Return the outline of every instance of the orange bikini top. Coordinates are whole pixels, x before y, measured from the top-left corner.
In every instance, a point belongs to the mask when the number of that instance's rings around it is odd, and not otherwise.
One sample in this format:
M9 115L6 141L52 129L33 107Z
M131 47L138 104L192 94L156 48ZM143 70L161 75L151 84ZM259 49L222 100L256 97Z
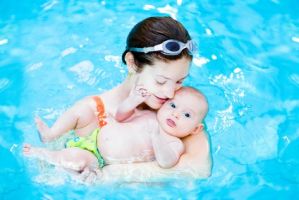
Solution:
M106 125L108 123L105 120L106 117L105 112L105 108L103 102L100 97L96 96L93 96L93 100L96 102L97 116L98 120L98 124L100 128Z

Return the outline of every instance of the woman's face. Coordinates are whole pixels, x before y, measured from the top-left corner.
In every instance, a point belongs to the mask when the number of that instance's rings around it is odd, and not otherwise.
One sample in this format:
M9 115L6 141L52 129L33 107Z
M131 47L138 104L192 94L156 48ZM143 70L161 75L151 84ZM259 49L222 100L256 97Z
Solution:
M180 59L172 61L164 62L161 60L155 60L154 65L149 66L149 65L144 66L144 68L141 72L137 74L137 84L142 86L151 94L149 98L144 102L153 109L158 109L162 106L164 102L173 97L176 90L178 90L181 86L183 81L187 76L189 71L190 65L190 59L184 57Z

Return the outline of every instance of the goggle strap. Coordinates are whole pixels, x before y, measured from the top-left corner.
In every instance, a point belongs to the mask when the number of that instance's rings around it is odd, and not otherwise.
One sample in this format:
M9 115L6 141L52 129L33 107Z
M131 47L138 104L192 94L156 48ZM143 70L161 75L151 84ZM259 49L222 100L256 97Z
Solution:
M171 40L170 40L167 40L162 43L154 46L153 47L135 48L130 48L127 50L138 52L148 53L150 52L163 51L161 52L167 55L176 55L178 54L173 54L173 52L172 52L165 47L165 49L164 50L164 45ZM179 42L181 41L172 40L173 41L177 42L180 46L180 49L177 51L175 52L180 52L184 49L187 48L191 53L197 49L196 44L191 41L193 40L188 40L187 43Z
M162 44L157 44L159 45L156 45L152 47L136 48L130 48L130 50L138 52L149 53L149 52L162 51L163 49Z

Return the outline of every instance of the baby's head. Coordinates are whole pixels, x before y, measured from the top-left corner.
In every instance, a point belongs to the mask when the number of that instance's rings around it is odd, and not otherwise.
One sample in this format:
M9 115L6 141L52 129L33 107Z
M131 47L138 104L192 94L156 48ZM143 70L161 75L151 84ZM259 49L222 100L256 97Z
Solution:
M163 105L158 111L157 118L161 128L170 135L180 138L187 136L187 135L199 133L203 128L203 121L208 111L208 104L205 96L199 91L194 88L190 87L183 87L177 91L173 99L170 99L166 102Z

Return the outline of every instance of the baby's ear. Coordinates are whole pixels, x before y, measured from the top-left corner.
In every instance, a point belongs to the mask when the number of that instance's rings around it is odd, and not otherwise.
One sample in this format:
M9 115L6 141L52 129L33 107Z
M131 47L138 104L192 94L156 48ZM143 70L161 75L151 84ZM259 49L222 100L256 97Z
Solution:
M202 123L198 124L197 126L191 134L197 134L201 132L204 128L204 124Z

